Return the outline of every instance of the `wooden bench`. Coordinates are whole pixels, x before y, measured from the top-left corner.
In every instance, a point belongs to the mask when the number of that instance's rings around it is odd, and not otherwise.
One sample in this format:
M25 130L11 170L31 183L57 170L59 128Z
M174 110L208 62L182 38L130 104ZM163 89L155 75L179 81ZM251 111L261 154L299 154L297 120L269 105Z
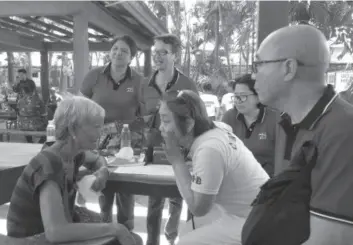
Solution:
M0 134L3 141L10 141L10 136L12 135L29 136L41 137L46 136L46 131L25 131L13 129L0 129Z

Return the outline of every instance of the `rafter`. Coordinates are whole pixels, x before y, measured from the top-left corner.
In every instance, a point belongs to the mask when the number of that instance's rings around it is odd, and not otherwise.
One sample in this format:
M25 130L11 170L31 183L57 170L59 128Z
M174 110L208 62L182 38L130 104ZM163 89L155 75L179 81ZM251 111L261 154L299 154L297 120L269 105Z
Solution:
M8 23L21 27L25 28L29 28L33 30L32 31L38 32L55 39L59 41L66 42L70 42L70 39L64 37L60 37L60 36L41 29L34 26L30 26L23 23L19 21L14 20L7 17L3 18L1 18L0 21L7 23Z
M45 38L49 39L50 41L54 41L57 39L53 39L49 37L47 37L45 36L32 31L28 28L17 26L18 25L9 24L5 22L1 22L1 19L0 21L0 25L5 28L16 32L20 31L24 33L29 36L34 36L32 37L37 38L43 40Z
M73 24L67 23L69 22L64 21L58 17L45 17L45 18L50 20L54 22L72 30L73 28ZM104 41L104 38L109 38L109 36L103 35L105 36L97 35L96 35L89 33L89 37L92 38L94 38L101 41ZM91 29L90 25L89 26ZM94 29L93 27L92 29Z
M72 38L72 32L70 32L62 28L58 27L57 26L46 23L43 21L42 20L28 17L22 17L22 19L24 19L30 22L40 25L44 27L48 30L54 30L63 34L70 38Z

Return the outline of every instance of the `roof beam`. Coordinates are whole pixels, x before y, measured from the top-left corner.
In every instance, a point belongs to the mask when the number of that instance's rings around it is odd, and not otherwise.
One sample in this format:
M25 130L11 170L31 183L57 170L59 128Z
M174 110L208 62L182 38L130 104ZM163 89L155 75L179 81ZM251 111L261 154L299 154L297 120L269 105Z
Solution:
M47 42L43 44L45 45L45 46L48 51L57 52L65 52L73 51L73 43L67 43L55 42L51 43ZM103 52L108 51L111 49L111 44L108 42L103 42L99 43L89 42L89 50L90 52L101 51Z
M40 25L44 27L48 30L54 30L59 32L65 35L70 38L72 38L72 32L70 32L62 28L58 27L57 26L46 23L43 21L42 20L29 17L21 17L29 22L36 23L34 24Z
M26 37L21 36L9 31L2 29L0 29L0 43L14 47L25 48L35 51L44 50L44 46L42 41L38 39Z
M83 2L75 1L15 1L0 1L0 16L4 17L7 16L49 16L54 15L58 16L63 15L71 15L80 12L82 8Z
M145 50L149 48L152 44L152 38L147 38L143 36L138 33L134 32L129 28L121 23L111 15L111 13L102 6L97 3L89 2L84 2L85 5L84 10L88 17L90 22L95 25L110 32L115 35L127 35L131 36L135 40L137 44L140 49Z
M45 17L45 18L50 20L65 27L73 30L73 24L69 23L64 21L58 17ZM89 38L94 38L102 41L105 37L107 35L102 36L96 35L89 33L88 32ZM89 28L94 29L96 29L91 27L90 28L90 24L89 27ZM100 32L99 30L96 31ZM73 34L72 32L71 35ZM104 34L103 32L102 34ZM109 37L108 35L107 37Z
M34 26L32 26L28 24L5 17L6 18L1 18L0 21L3 22L18 26L20 27L27 28L32 31L38 32L39 33L43 36L47 37L47 36L59 41L66 42L70 42L70 38L64 37L65 36L60 36L45 30L43 30Z
M0 43L0 52L32 52L33 50L29 48L22 47L18 47L6 44Z
M120 4L137 20L145 26L149 31L155 35L159 35L163 34L168 33L168 31L162 24L158 18L150 11L148 7L146 7L145 3L138 1L127 1Z

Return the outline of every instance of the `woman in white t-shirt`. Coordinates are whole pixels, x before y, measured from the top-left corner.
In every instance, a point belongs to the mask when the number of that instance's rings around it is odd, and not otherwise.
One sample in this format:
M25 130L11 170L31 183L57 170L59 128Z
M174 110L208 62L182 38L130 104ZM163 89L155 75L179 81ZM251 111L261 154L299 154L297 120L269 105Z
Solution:
M184 90L176 94L169 94L162 100L159 112L161 120L160 130L165 141L165 149L168 160L173 166L179 191L186 202L190 211L194 217L189 223L194 229L180 237L178 245L213 245L217 244L230 245L241 245L241 229L251 209L251 204L258 193L261 186L268 180L268 176L251 152L247 149L240 139L235 136L227 125L220 123L215 124L208 117L205 105L197 94L188 90ZM191 173L186 162L187 158L191 159L192 164Z

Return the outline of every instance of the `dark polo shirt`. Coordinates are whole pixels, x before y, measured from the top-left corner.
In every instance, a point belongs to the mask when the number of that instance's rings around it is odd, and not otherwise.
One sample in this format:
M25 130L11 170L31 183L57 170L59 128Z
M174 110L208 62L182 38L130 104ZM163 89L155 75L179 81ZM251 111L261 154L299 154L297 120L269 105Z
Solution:
M289 160L302 145L306 140L313 140L316 144L318 148L318 159L317 164L312 172L312 189L311 208L313 213L330 219L343 220L353 222L353 150L352 146L353 140L353 106L338 96L331 85L328 85L323 95L304 119L298 124L292 125L288 116L283 113L277 135L276 146L275 173L279 173L288 166Z
M167 92L182 90L191 90L198 93L197 86L196 88L196 83L186 76L181 72L175 68L174 76L171 81L167 85L165 91L160 91L156 83L156 77L159 71L155 71L149 79L144 83L144 87L143 91L146 113L147 115L154 113L158 110L159 106L159 102L163 94Z
M129 67L128 68L124 78L116 83L110 75L110 63L107 66L95 68L89 71L84 80L81 87L81 93L96 102L104 108L106 113L105 119L105 123L109 123L115 121L131 121L135 120L136 116L142 113L144 107L142 97L142 91L143 77Z
M233 133L239 137L253 154L258 161L263 167L270 176L273 176L274 170L274 156L276 132L276 127L279 114L275 111L265 107L261 107L259 115L257 120L248 127L245 122L244 115L240 113L239 114L235 108L233 108L227 111L224 115L222 121L226 123L232 127Z

